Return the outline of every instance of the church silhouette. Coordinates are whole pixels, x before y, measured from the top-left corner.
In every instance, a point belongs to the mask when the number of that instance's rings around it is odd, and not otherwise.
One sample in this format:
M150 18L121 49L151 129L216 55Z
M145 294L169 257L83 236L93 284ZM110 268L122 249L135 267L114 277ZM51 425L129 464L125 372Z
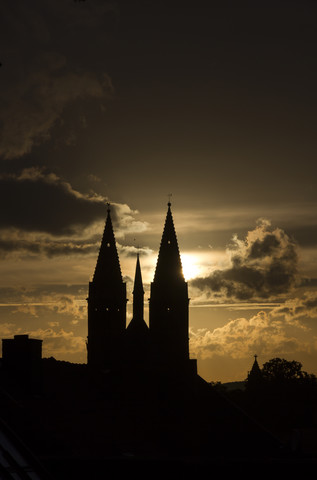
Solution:
M87 364L74 364L49 358L41 359L41 340L33 341L26 335L16 335L14 339L3 341L5 355L2 360L0 398L0 434L11 449L11 464L0 458L0 471L6 474L23 469L23 478L29 478L25 472L35 470L41 480L88 479L102 478L111 472L115 477L121 474L164 475L205 474L206 468L214 472L246 472L246 466L252 466L252 472L267 467L269 471L285 471L285 461L291 459L283 442L220 391L198 375L196 359L190 359L188 331L189 317L188 286L183 275L180 255L171 208L169 202L149 299L149 327L144 319L144 295L140 259L137 254L133 292L133 316L128 326L126 320L126 285L123 281L109 206L97 262L92 280L89 284L88 309ZM21 467L18 462L22 455L26 463ZM37 378L41 370L41 381Z
M109 206L105 226L93 279L89 284L88 309L88 338L87 342L88 358L88 367L97 369L141 368L192 374L197 373L196 360L189 359L188 314L189 309L188 286L183 276L180 254L171 209L171 204L169 201L165 223L149 300L149 328L144 319L144 294L139 254L137 258L133 292L133 318L126 328L126 285L123 281Z

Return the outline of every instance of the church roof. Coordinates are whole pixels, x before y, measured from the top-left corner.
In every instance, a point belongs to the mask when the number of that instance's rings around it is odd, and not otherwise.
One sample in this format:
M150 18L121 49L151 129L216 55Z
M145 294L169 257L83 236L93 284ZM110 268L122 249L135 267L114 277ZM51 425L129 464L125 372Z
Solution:
M160 247L154 278L154 282L163 282L168 283L171 281L180 280L184 281L184 279L179 249L171 209L171 202L168 203L168 208L162 237Z
M254 362L252 366L251 370L248 375L247 382L248 380L248 386L257 386L261 384L263 379L262 372L259 366L257 359L257 355L254 355Z
M110 212L110 208L108 205L107 216L104 230L98 257L93 279L94 283L111 284L121 282L122 284L122 277L120 265L112 223Z
M250 373L252 373L254 375L261 375L261 371L257 360L257 355L254 355L254 362Z

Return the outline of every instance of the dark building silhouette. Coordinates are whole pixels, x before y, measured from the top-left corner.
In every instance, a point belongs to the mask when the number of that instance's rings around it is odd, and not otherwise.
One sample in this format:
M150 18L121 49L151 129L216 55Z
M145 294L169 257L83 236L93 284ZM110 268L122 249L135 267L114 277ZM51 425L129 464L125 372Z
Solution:
M40 388L42 377L42 340L38 339L32 339L26 334L22 335L15 335L13 339L2 339L2 367L5 373L20 385L29 390L36 390Z
M121 357L122 341L126 326L126 284L123 282L110 213L110 208L108 207L107 217L98 258L92 282L89 283L88 309L88 338L87 342L88 358L88 365L92 367L103 368L112 368L120 361Z
M251 369L249 373L248 374L248 382L253 383L257 383L261 381L262 381L262 373L257 360L257 355L254 355L254 361Z
M134 282L133 297L133 315L131 320L127 327L125 334L124 356L126 364L135 367L144 369L148 360L150 352L149 335L149 329L144 319L144 292L142 278L139 255L138 253L137 258Z
M188 292L188 286L184 279L181 262L178 244L171 211L171 205L169 201L167 214L163 233L153 282L151 284L151 290L149 310L149 324L152 344L155 360L158 364L170 368L174 367L179 368L183 368L189 361L188 318L188 307L189 303Z
M263 386L264 386L264 382L263 375L258 363L257 359L257 355L254 355L254 361L251 369L248 373L248 375L246 381L246 387L248 391L260 393Z
M109 369L143 364L156 370L197 373L196 360L189 359L188 316L188 286L184 279L179 250L171 209L171 203L169 202L154 278L152 283L149 304L149 328L144 320L144 294L139 256L137 258L133 295L133 318L126 329L126 287L123 282L109 208L104 232L93 280L89 285L88 312L88 366Z

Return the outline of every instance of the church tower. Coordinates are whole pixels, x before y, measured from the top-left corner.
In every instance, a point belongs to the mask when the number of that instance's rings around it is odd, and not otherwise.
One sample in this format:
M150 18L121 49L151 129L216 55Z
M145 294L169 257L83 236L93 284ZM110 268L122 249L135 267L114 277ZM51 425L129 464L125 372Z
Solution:
M144 320L144 292L142 278L140 263L139 254L137 254L137 258L135 274L134 283L134 288L132 293L133 295L133 316L131 321L128 326L127 330L135 330L139 331L144 330L149 330Z
M134 282L133 295L133 316L126 330L125 355L127 365L143 369L148 367L149 341L149 329L144 319L144 293L141 270L139 257L138 253L137 258Z
M104 231L93 279L89 284L88 309L88 339L87 343L88 357L88 366L98 368L106 369L116 367L122 358L122 339L125 331L126 323L126 284L123 282L113 229L109 206L108 205L107 216Z
M264 382L263 375L258 363L257 359L257 355L254 355L254 362L252 366L251 370L248 374L246 382L246 386L248 391L258 391L264 386Z
M151 284L151 289L149 309L149 323L151 339L151 346L154 357L154 363L168 369L174 367L177 369L188 366L189 359L188 320L188 308L189 304L188 291L188 286L184 279L179 250L171 209L171 203L169 202L155 273L153 282Z

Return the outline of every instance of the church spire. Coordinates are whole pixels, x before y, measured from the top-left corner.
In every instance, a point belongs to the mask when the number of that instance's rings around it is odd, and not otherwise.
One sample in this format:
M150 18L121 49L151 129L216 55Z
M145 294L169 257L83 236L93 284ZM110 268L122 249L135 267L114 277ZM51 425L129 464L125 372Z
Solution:
M106 221L98 258L94 274L93 281L95 283L105 284L122 282L122 276L116 244L110 212L110 205L108 204Z
M179 249L171 209L171 203L169 200L168 204L168 208L158 257L154 278L154 282L166 282L170 283L172 281L179 280L184 281L184 279Z
M248 390L252 390L253 389L255 390L260 388L263 384L263 376L257 360L257 355L254 355L254 362L252 366L251 370L248 374L247 381L246 385Z
M146 365L148 357L148 350L149 346L148 342L149 330L144 318L144 294L140 263L139 258L139 254L137 254L137 258L134 283L133 296L133 317L126 330L126 341L125 354L130 366L137 365L142 368Z
M153 355L156 363L167 365L187 365L189 358L188 325L188 287L183 275L180 254L171 209L171 204L169 200L167 213L160 246L158 258L153 282L151 284L151 292L149 308L149 323L152 345Z
M88 357L88 365L93 367L102 368L112 368L118 364L119 359L122 348L122 338L125 330L126 322L126 284L123 282L112 223L109 204L108 206L106 221L99 253L93 279L89 284L88 307L88 339L87 343Z
M142 278L140 263L139 257L139 253L137 253L137 258L135 274L133 294L133 319L144 320L144 294Z

